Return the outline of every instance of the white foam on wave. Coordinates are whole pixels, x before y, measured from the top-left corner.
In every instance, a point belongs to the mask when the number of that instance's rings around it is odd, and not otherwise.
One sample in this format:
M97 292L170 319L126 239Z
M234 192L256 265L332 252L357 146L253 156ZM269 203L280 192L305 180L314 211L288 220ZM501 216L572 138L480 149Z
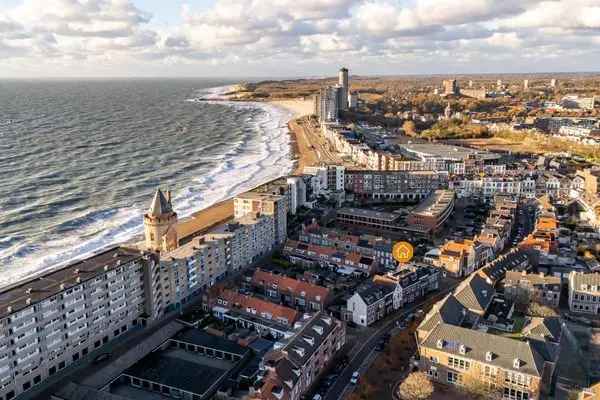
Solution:
M251 129L246 133L249 137L231 144L231 148L223 155L211 158L221 161L214 169L192 180L187 187L174 195L174 206L179 216L183 217L266 182L289 173L294 165L291 155L290 137L288 133L287 122L294 116L289 111L267 103L225 101L222 95L232 90L231 85L205 90L202 94L203 101L213 102L235 108L259 110L261 112L245 122ZM0 278L0 286L4 286L22 278L45 271L93 254L112 245L125 242L143 233L143 207L132 206L104 212L93 211L95 217L80 228L60 238L33 245L21 241L0 251L0 260L14 260L3 269Z

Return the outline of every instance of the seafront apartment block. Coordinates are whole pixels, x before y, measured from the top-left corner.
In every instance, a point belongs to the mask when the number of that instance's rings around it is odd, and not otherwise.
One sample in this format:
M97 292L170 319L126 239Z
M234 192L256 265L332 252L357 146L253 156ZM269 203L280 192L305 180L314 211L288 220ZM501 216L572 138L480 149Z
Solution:
M226 224L220 225L205 235L196 237L189 242L169 252L161 254L160 267L161 280L165 283L162 287L164 307L177 306L185 303L192 297L221 280L230 272L239 270L255 261L258 257L263 256L272 250L275 245L275 226L273 217L266 215L255 216L251 215L245 215Z
M284 188L279 189L279 194L266 193L259 190L269 190L268 183L251 191L240 194L234 198L234 215L236 219L249 215L268 215L273 217L275 228L275 236L277 244L283 244L287 236L287 221L288 205L289 201L287 193L287 182Z
M153 292L158 288L158 263L153 255L120 247L115 247L89 258L18 283L0 291L0 399L9 400L24 392L135 326L143 325L148 321L159 317L162 312L160 293Z

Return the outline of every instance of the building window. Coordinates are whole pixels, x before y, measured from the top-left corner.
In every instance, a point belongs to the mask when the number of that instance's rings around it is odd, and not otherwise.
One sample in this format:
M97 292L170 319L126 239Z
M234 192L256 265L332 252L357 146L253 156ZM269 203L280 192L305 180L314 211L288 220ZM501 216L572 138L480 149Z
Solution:
M529 393L514 389L510 388L504 388L504 397L505 399L516 400L529 400Z
M507 372L505 379L505 382L514 385L516 385L524 387L528 387L530 382L530 377L527 376L523 374L510 372Z
M465 360L453 357L449 357L448 360L448 365L454 368L464 370L468 370L470 367L470 362Z
M461 375L458 373L449 371L447 374L447 382L451 384L458 385L460 385L462 382L462 375Z

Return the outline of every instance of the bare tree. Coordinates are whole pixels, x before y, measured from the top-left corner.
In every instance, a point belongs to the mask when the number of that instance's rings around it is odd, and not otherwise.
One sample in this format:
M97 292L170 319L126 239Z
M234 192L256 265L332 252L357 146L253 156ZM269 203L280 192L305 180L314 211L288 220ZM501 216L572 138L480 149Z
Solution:
M553 308L546 306L536 302L531 302L527 309L527 314L534 317L557 317L557 312Z
M414 122L408 120L404 122L402 127L404 131L407 136L415 136L416 132L416 127Z
M430 398L434 391L433 385L430 381L425 373L421 372L414 372L409 374L405 380L400 385L398 391L399 397L404 400L425 400Z
M501 400L503 397L502 389L496 386L478 379L474 377L467 377L463 380L462 391L466 393L471 399L478 400Z

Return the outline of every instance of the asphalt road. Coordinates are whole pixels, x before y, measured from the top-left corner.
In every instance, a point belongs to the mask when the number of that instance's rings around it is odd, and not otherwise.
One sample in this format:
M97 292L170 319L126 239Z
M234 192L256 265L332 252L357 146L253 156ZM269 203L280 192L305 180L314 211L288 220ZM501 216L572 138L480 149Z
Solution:
M325 396L323 400L336 400L341 399L349 384L350 379L354 371L359 370L361 366L376 346L378 341L387 333L391 331L397 322L406 318L406 316L420 307L424 304L431 300L431 297L426 297L421 301L401 310L390 319L385 321L382 326L378 328L367 338L362 342L362 346L352 355L348 364L338 377ZM444 295L454 289L459 284L457 282L438 292L433 293L434 296Z

